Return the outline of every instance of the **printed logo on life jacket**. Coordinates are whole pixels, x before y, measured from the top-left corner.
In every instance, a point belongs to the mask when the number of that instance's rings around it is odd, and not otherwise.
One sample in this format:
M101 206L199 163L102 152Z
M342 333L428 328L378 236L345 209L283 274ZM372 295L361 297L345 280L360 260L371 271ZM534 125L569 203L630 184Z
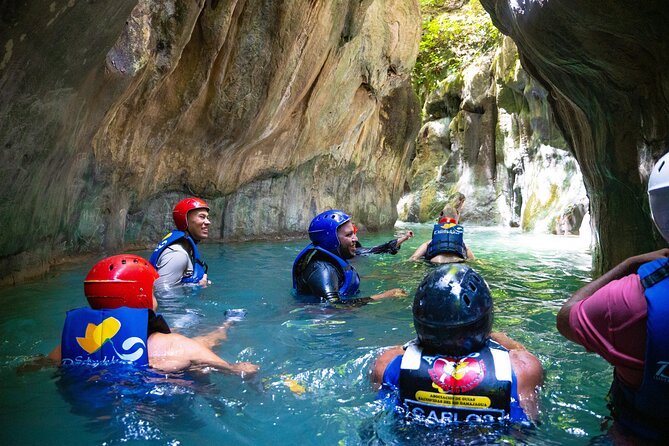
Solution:
M436 229L433 233L433 235L448 234L463 234L465 229L461 226L456 225L448 223L443 225L439 226L440 229Z
M482 381L485 375L485 363L473 357L470 356L462 358L438 357L429 370L429 374L433 382L433 387L437 388L440 392L445 392L454 394L467 392L479 385Z
M662 382L669 383L669 374L665 374L665 372L669 373L669 369L666 368L669 366L669 361L656 361L657 370L653 377L655 379Z
M161 241L154 250L154 252L156 252L162 249L167 243L172 234L172 232L169 232Z
M119 332L121 328L121 322L117 319L113 317L108 317L98 325L91 323L87 324L84 337L76 337L78 345L89 354L93 354L102 348L105 344L109 342L114 351L122 360L132 362L140 358L143 354L146 346L143 340L137 337L130 337L124 340L121 344L122 352L118 351L114 342L114 338ZM133 352L128 352L135 347L138 348Z

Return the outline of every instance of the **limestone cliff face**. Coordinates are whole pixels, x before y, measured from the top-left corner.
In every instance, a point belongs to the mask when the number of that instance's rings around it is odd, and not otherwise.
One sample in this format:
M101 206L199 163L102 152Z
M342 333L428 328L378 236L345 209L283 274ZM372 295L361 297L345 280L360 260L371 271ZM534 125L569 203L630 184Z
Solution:
M455 195L464 194L467 199L461 215L463 223L520 227L526 231L578 234L587 206L587 198L578 166L554 121L546 96L546 91L521 68L515 44L506 36L495 50L476 59L460 73L443 80L429 98L424 108L428 118L418 135L416 151L409 177L411 192L403 197L398 206L400 218L412 221L433 221L445 204L452 202Z
M191 194L206 198L212 207L214 238L253 238L304 231L314 213L332 207L343 207L369 228L388 227L396 221L395 205L405 187L405 173L413 154L413 142L418 129L418 109L408 78L415 60L421 31L417 0L307 1L244 0L65 2L38 1L0 6L0 117L0 161L3 173L0 195L0 224L6 234L0 239L0 281L8 282L28 273L25 267L44 266L57 255L102 249L113 253L128 244L150 245L171 227L171 208L176 200Z
M605 3L570 0L519 1L497 0L480 0L500 30L513 38L519 50L523 67L547 90L557 121L574 152L581 168L590 202L590 209L596 240L594 263L597 270L606 270L630 255L654 249L657 245L651 234L653 230L648 211L645 191L648 173L653 161L669 149L669 29L669 7L665 1L630 2L614 0Z

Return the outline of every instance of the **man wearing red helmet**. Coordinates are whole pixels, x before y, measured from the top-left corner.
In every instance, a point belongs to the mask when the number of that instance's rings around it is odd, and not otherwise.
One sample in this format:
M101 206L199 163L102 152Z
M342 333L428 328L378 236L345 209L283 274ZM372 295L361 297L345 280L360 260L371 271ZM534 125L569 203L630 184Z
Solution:
M259 366L247 362L229 363L210 350L226 338L230 321L208 335L191 338L172 332L162 317L155 314L157 302L153 294L153 285L158 276L156 270L143 258L133 255L118 255L104 259L91 269L84 282L84 291L90 306L68 311L60 344L49 354L49 358L65 366L109 366L115 364L131 364L149 367L167 372L182 370L192 366L212 367L224 372L243 376L256 373Z
M191 197L180 201L173 209L173 219L177 229L167 234L155 249L150 259L150 263L155 267L161 277L156 282L157 286L165 285L169 286L181 283L192 283L204 286L210 283L207 277L207 265L200 257L197 247L198 243L208 237L210 224L209 215L209 207L202 199Z

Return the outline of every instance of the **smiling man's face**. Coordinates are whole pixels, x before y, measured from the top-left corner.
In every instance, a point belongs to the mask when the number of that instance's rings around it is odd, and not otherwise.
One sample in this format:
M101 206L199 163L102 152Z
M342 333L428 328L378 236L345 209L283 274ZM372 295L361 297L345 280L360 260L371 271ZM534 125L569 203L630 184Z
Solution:
M208 211L205 209L196 209L189 212L187 217L188 223L188 231L195 241L199 241L208 238L209 225L211 224Z
M340 244L339 248L339 252L343 259L347 259L352 258L355 256L357 237L355 233L354 227L352 223L349 221L341 225L337 230L337 236Z

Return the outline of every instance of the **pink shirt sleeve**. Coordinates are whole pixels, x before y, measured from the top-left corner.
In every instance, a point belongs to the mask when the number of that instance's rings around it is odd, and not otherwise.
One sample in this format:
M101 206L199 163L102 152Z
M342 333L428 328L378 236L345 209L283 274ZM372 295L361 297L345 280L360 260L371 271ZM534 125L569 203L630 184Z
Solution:
M587 298L577 304L570 310L569 325L578 338L578 342L588 350L601 356L615 367L617 375L627 384L633 387L639 387L642 378L646 341L646 325L647 307L643 288L637 274L632 274L617 280L612 281Z

